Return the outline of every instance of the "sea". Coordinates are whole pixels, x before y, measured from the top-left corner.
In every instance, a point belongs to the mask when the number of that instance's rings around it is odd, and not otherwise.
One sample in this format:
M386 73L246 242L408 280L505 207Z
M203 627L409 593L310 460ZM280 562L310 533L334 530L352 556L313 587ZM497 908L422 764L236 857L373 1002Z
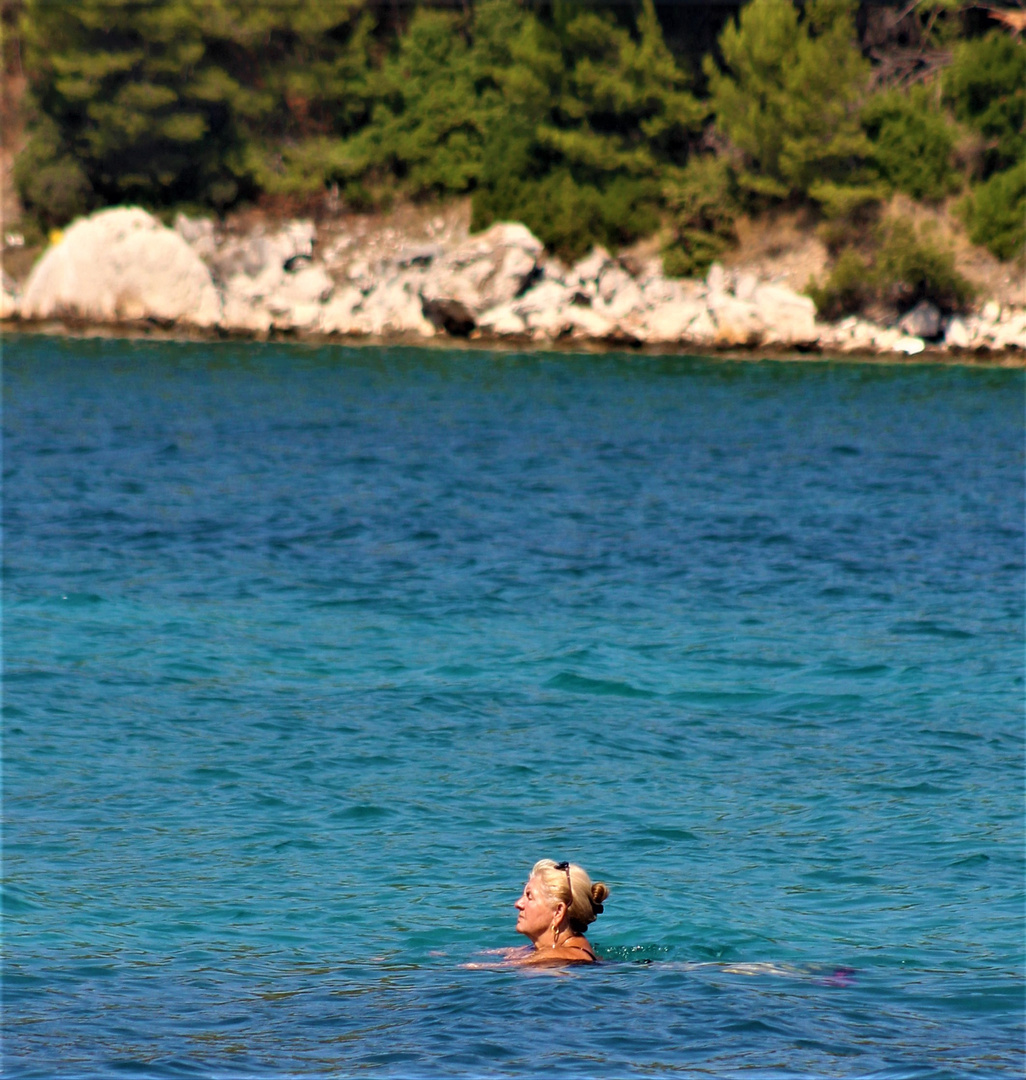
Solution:
M1021 1077L1024 1067L1024 372L974 366L266 343L188 342L8 334L3 344L2 1069L7 1077ZM496 951L519 945L513 906L534 861L577 861L611 893L589 936L602 962L563 970L515 968Z

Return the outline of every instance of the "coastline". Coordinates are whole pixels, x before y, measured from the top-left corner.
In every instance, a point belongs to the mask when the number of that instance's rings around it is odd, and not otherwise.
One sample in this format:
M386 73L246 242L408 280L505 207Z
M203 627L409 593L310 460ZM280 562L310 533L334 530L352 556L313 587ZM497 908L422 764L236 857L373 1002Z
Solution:
M814 303L794 286L810 255L728 267L714 262L704 279L667 278L657 246L640 246L615 256L599 246L570 267L548 252L523 224L508 221L471 235L465 206L382 221L356 219L316 224L311 220L269 221L258 216L229 223L177 216L172 229L139 207L112 207L77 221L52 238L19 283L5 274L0 292L0 332L195 340L282 341L347 345L434 345L488 349L655 355L698 355L742 358L900 363L919 362L1014 368L1026 366L1026 286L1019 304L1016 287L965 312L942 312L926 300L877 324L855 314L836 321L820 320Z
M467 338L435 337L426 339L414 334L364 335L332 335L278 331L265 335L199 329L195 327L166 327L148 323L90 323L73 320L0 320L0 344L13 337L54 337L74 339L104 339L224 345L239 344L279 344L315 348L402 348L441 349L470 352L543 353L559 355L630 356L640 359L689 358L740 363L776 363L841 364L908 367L915 366L961 367L988 370L1026 370L1026 351L958 350L930 347L912 356L891 352L792 349L755 346L746 347L641 345L632 347L606 342L582 340L538 342L528 339L516 340L499 336Z

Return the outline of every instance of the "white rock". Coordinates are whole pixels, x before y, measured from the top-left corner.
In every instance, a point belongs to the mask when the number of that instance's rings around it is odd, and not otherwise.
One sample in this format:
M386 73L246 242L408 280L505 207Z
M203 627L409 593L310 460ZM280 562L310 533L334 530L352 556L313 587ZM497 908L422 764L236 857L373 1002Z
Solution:
M364 301L364 294L359 288L349 285L335 292L332 297L323 307L321 313L321 329L324 333L348 335L362 333L357 327L358 320L354 318L354 310Z
M908 355L916 355L922 352L925 347L925 343L922 338L907 335L899 338L894 345L894 351L898 351Z
M268 271L279 274L288 264L313 258L315 231L312 221L292 221L279 229L269 232L260 227L245 236L229 238L216 252L210 262L218 280L225 281L242 272L254 279Z
M707 307L703 307L688 325L682 336L682 340L697 345L706 345L716 343L718 335L718 327Z
M998 349L1012 348L1022 350L1026 349L1026 315L1018 315L1012 314L995 329L994 336L994 346Z
M206 260L210 259L216 254L217 246L213 219L199 218L191 219L181 212L175 216L174 229L189 245L201 259Z
M645 311L648 307L641 289L633 279L628 279L605 304L600 306L598 310L615 320L623 319L632 314L639 314ZM603 285L605 281L605 275L603 275Z
M379 335L416 333L425 337L433 336L436 330L424 315L419 289L421 281L420 275L404 274L383 283L364 297L359 309L356 325L362 328L363 333Z
M736 298L726 293L718 293L711 290L708 299L708 306L716 326L716 340L720 345L737 346L755 344L760 341L765 328L765 324L756 305Z
M1001 317L1001 305L996 301L992 300L985 303L981 313L984 320L990 323L997 323Z
M515 223L499 223L477 236L471 237L434 262L424 279L421 292L427 302L457 301L475 315L514 299L537 272L538 262L544 247L525 226Z
M731 283L726 271L720 263L714 262L710 267L707 274L706 281L708 288L711 293L721 293L730 291Z
M564 308L547 308L526 313L526 321L532 332L532 336L537 338L554 340L564 336L572 331L574 323L568 316Z
M240 333L267 334L274 324L274 316L260 301L252 302L244 296L236 293L227 293L224 300L221 324L227 330Z
M575 291L556 281L543 280L513 302L513 309L524 318L545 311L554 311L570 304Z
M21 317L41 319L68 316L101 323L144 319L206 327L215 326L221 319L221 302L207 268L183 238L138 207L119 207L101 211L70 226L57 244L49 248L31 272L21 305Z
M952 348L967 349L971 347L972 341L972 336L965 320L956 316L949 321L944 336L945 344Z
M611 264L612 260L608 251L603 246L595 246L589 254L573 266L571 272L576 278L579 283L584 284L597 282L604 269Z
M755 274L746 272L738 274L734 288L734 292L737 298L749 302L754 302L759 283Z
M763 284L756 287L752 294L752 298L764 327L763 341L767 343L797 346L814 344L820 337L820 331L816 323L816 310L814 302L809 298L780 285Z
M642 287L645 303L650 308L657 309L661 306L668 306L684 302L688 294L681 282L658 275L648 279Z
M598 281L598 295L606 304L610 304L618 293L630 286L637 287L632 277L621 267L615 264L610 264L602 271Z
M477 318L477 327L484 332L498 336L518 336L526 334L528 329L526 322L514 309L512 304L506 303L490 309Z
M644 319L644 340L655 344L662 343L676 343L686 337L689 328L700 315L706 312L704 304L681 301L676 303L658 305L647 313Z
M877 327L873 333L873 347L878 352L889 352L896 351L898 347L898 343L902 340L904 336L901 331L893 328L881 328Z
M286 273L282 276L273 293L275 300L289 304L324 303L329 299L334 290L334 282L321 265L314 264L305 266L294 273Z
M606 316L590 308L576 305L572 305L564 309L562 313L574 337L595 340L603 340L617 336L619 329L617 321Z

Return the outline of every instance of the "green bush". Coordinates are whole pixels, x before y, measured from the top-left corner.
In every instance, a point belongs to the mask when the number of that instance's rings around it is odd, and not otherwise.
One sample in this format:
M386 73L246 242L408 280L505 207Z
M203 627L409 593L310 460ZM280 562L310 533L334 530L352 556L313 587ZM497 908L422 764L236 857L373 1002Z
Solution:
M878 224L861 250L851 246L842 251L825 283L821 286L811 281L806 290L823 316L833 318L864 311L872 305L881 305L892 310L906 310L922 299L929 300L945 311L961 310L974 296L974 288L956 268L953 252L940 247L917 231L911 223L901 218L889 218Z
M872 143L872 155L883 179L895 190L902 191L917 199L940 200L957 188L959 179L951 164L956 136L949 121L936 105L934 97L927 87L918 85L905 92L892 89L875 94L862 109L862 123Z
M877 235L877 248L873 278L875 285L885 302L901 307L910 307L921 299L931 300L943 310L951 311L961 309L974 295L973 287L956 268L953 253L921 235L910 222L901 218L890 218L881 223Z
M663 250L664 272L670 276L692 276L704 274L713 261L735 241L736 185L732 170L724 159L710 155L694 156L682 171L666 184L665 195L668 212L668 233Z
M824 318L837 319L848 314L858 313L873 299L874 290L870 281L870 268L867 260L855 248L847 248L840 253L824 285L820 286L811 280L805 291L815 303L818 311Z
M985 176L1026 159L1026 48L1004 31L995 30L981 38L967 40L957 44L944 78L944 97L953 109L957 119L969 125L986 139Z
M963 204L962 210L973 243L984 245L1001 260L1023 259L1026 249L1026 161L1004 171L993 174L990 179L975 187Z
M754 195L777 199L807 197L821 204L830 213L847 213L860 203L879 198L882 192L871 164L872 147L859 122L858 109L869 75L869 67L858 49L854 27L855 0L808 0L802 18L792 0L754 0L742 9L737 23L728 23L719 39L724 68L721 72L710 56L704 63L717 125L745 158L738 182Z

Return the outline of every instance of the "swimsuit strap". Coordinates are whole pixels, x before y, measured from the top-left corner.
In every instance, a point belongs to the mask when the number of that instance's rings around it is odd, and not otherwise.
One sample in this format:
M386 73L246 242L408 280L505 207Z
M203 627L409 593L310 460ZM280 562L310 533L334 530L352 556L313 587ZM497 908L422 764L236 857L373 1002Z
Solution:
M583 953L590 957L593 960L597 960L597 958L592 950L588 946L575 944L570 944L568 943L561 946L561 948L568 949L574 949Z

